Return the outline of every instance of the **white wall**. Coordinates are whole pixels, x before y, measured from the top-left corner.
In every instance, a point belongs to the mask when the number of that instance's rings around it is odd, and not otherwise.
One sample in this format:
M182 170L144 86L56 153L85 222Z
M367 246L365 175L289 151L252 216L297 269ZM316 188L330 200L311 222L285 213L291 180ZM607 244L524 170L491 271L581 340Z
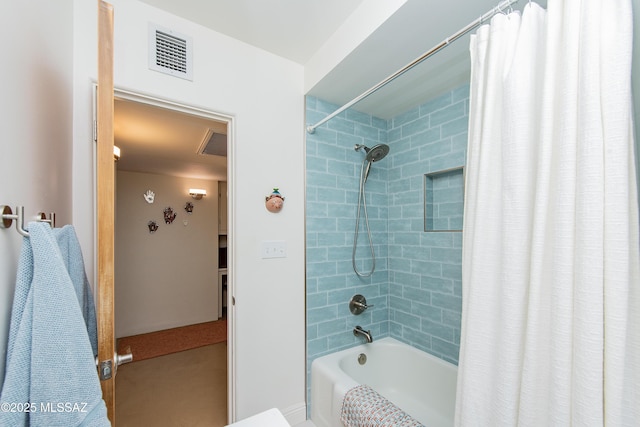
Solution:
M4 58L0 73L0 125L2 132L0 162L0 204L10 205L15 214L15 205L24 205L27 218L32 219L39 211L56 212L59 226L70 223L72 210L70 192L71 181L72 107L72 0L52 2L44 0L32 0L13 3L0 13L0 34ZM14 290L16 269L22 238L15 230L15 222L10 229L0 229L0 386L4 373L8 327Z
M218 218L217 181L183 178L163 175L118 171L116 192L115 263L115 329L117 338L210 321L218 320ZM188 188L201 188L207 190L208 196L196 201L188 195ZM171 224L166 224L162 217L165 207L171 207L177 216ZM143 196L149 189L155 193L154 203L148 204ZM149 232L148 223L151 219L160 226L154 234ZM183 209L187 202L193 203L193 212L189 214Z
M115 87L234 116L234 137L229 181L232 216L230 220L230 279L236 301L234 341L236 366L236 420L273 407L281 408L292 424L305 419L305 363L304 234L304 139L303 70L301 66L234 40L136 1L112 0L115 10ZM87 202L91 200L93 184L91 129L91 84L95 77L96 5L92 2L77 0L75 4L75 56L74 140L74 200L86 202L74 210L74 219L85 246L93 247L93 208ZM147 70L147 31L149 21L192 37L194 42L194 82L191 82ZM260 259L260 243L264 240L285 240L289 256L279 259ZM277 186L286 199L283 211L272 215L264 208L264 198Z
M636 162L637 184L640 190L640 0L633 0L632 3L634 19L633 58L633 68L632 81L634 101L634 112L636 143ZM640 203L640 194L639 196L639 205Z

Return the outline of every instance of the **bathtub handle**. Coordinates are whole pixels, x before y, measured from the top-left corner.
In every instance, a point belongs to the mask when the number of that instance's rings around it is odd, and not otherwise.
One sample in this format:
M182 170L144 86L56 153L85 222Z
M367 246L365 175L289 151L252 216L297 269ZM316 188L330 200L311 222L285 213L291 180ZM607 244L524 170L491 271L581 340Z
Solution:
M361 314L363 312L368 308L375 306L372 304L367 306L366 300L364 296L359 294L355 294L351 299L349 303L349 308L352 314L357 315Z

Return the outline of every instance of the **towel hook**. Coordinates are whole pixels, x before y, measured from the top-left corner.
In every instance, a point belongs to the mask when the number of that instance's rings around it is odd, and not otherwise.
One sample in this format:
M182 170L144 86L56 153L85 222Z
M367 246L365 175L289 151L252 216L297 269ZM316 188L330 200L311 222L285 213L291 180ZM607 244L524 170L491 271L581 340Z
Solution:
M0 211L2 220L0 223L0 228L10 228L14 220L16 221L16 229L19 234L28 238L29 234L24 225L24 206L16 206L16 213L14 214L8 205L0 205ZM39 212L36 220L39 222L47 222L52 228L55 227L55 213L50 213L48 220L45 213Z
M39 212L37 216L37 221L40 222L48 223L52 228L56 228L55 227L56 214L53 212L50 213L48 219L47 216L44 212Z

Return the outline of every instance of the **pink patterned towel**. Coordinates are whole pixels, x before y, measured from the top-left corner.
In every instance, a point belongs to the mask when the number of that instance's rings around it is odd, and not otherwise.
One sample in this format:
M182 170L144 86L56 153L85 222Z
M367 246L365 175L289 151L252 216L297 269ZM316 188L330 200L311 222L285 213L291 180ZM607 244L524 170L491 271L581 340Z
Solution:
M344 397L341 415L341 420L345 427L424 427L424 426L379 394L369 386L365 385L360 385L348 390Z

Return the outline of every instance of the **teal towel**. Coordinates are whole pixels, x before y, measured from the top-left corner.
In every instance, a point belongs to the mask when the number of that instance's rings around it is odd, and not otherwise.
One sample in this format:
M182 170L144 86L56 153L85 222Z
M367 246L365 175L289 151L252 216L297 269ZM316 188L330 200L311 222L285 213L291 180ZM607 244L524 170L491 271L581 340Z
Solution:
M33 222L28 227L30 236L24 239L19 261L7 350L5 377L0 399L0 426L62 427L77 426L110 427L95 364L95 355L97 351L95 308L86 276L79 243L72 227L67 225L61 229L51 229L48 224Z

